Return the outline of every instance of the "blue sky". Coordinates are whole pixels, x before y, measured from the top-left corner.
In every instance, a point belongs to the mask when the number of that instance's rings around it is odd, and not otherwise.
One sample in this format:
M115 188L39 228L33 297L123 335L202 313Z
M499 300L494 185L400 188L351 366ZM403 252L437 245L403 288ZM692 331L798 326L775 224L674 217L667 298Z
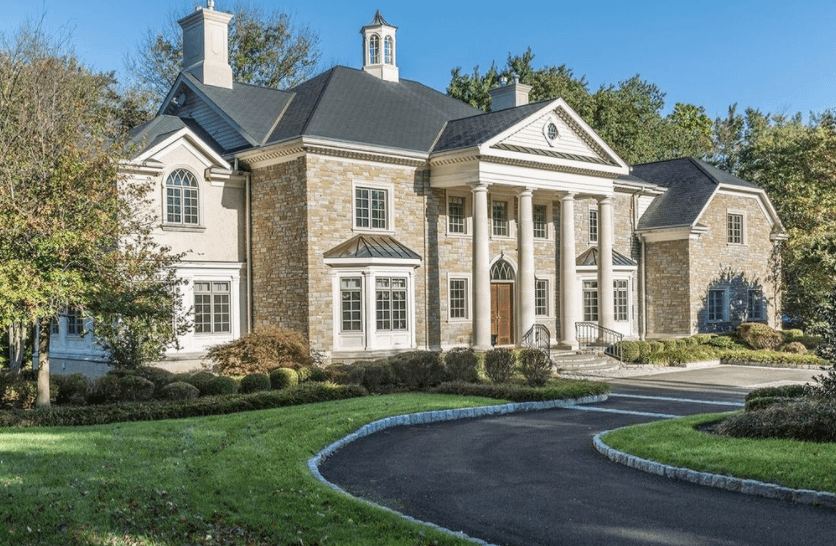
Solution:
M398 27L398 61L401 77L416 80L444 92L453 67L460 66L468 72L477 64L485 71L494 60L502 66L509 53L520 54L530 45L535 54L534 67L564 64L586 77L593 91L603 84L613 84L637 74L660 87L666 94L666 112L678 101L704 106L709 116L724 115L731 103L775 113L819 112L836 106L836 42L831 38L836 17L836 2L812 0L796 2L721 0L696 0L563 2L534 0L522 2L424 0L420 2L309 0L249 0L290 13L296 22L308 25L320 34L323 69L337 63L358 68L361 63L360 29L379 8L387 21ZM46 13L47 29L69 29L76 53L91 67L122 72L126 53L133 51L149 28L157 28L173 10L197 6L198 0L0 0L0 32L13 32L24 18ZM232 3L218 0L216 10Z

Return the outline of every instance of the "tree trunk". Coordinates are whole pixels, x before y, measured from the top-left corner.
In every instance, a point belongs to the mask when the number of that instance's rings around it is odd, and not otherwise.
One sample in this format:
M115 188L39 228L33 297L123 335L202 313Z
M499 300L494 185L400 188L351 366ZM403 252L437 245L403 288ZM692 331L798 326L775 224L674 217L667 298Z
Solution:
M22 367L25 349L25 343L27 330L21 322L14 322L9 327L8 333L9 341L9 360L11 371L15 374L19 373Z
M37 408L51 407L50 394L50 384L49 347L49 335L44 336L40 336L42 327L41 321L37 321L35 328L35 349L37 352L37 360L38 364L37 375L38 393L36 403Z

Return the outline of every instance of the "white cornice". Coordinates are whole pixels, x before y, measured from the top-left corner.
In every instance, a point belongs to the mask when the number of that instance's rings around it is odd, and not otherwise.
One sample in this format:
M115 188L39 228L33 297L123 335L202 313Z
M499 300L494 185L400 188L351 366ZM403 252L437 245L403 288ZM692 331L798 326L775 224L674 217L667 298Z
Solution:
M708 232L708 227L699 224L692 226L680 226L642 230L636 230L636 234L640 236L644 242L658 242L679 240L696 239Z
M348 142L324 139L303 137L235 154L237 158L252 168L261 168L274 163L279 163L299 156L306 153L352 159L416 167L426 166L428 158L428 153L405 151L391 148L366 145Z

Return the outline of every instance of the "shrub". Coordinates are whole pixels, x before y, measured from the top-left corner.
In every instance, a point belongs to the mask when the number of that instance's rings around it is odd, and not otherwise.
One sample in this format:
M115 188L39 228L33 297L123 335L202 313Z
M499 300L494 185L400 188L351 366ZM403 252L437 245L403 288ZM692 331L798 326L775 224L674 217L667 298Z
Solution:
M57 387L56 403L62 404L84 405L87 400L89 384L87 379L82 373L75 373L71 375L59 375L53 376Z
M804 396L807 391L806 385L796 384L794 385L787 385L772 387L762 387L749 392L745 398L747 402L754 399L767 397L786 398L795 398Z
M785 345L780 349L784 352L803 355L807 353L807 349L804 344L798 341L791 341Z
M149 380L155 385L155 392L157 391L166 385L174 381L174 374L167 370L158 367L142 366L137 369L136 372L139 376Z
M710 344L711 340L717 336L710 334L697 334L691 337L697 345L703 345Z
M445 356L445 365L448 377L451 381L472 382L478 381L478 359L472 348L458 347L450 350Z
M299 378L297 372L291 368L277 368L269 374L271 389L276 390L283 389L295 386L299 383Z
M259 327L253 332L230 342L214 346L209 349L207 357L217 365L220 373L226 375L246 375L256 373L265 374L278 367L291 367L295 368L312 364L312 360L305 337L299 332L272 327Z
M736 343L731 337L727 336L712 336L708 341L708 345L718 348L725 349L730 349L735 347Z
M804 337L804 332L800 329L789 329L782 332L785 339L788 342Z
M0 371L0 408L7 409L30 409L36 406L37 395L37 384L27 380L23 374L17 374Z
M328 368L327 372L329 380L342 385L350 385L348 384L359 385L362 383L364 372L363 368L355 363L351 364L334 364Z
M192 374L186 377L184 381L198 388L201 396L205 396L210 394L208 384L217 376L210 372L203 371Z
M824 442L836 442L836 405L832 400L797 398L784 403L767 404L763 409L736 414L722 422L715 429L717 433L732 437L793 439L801 441Z
M237 381L231 377L223 376L216 376L206 383L206 395L228 395L237 393L239 386Z
M727 350L722 352L720 359L723 364L732 364L741 363L748 364L753 363L765 365L796 366L800 365L805 366L814 366L821 365L823 361L816 355L812 354L796 354L763 350L759 351L747 350Z
M784 342L784 338L782 334L776 330L765 324L757 323L744 323L737 327L737 335L751 347L758 350L775 350Z
M437 385L444 380L444 367L441 361L440 353L429 351L412 351L390 357L389 362L394 382L411 390L418 390Z
M651 342L647 341L638 341L636 343L639 350L639 360L644 357L650 354L652 350Z
M489 379L494 383L505 383L512 377L516 363L516 359L512 350L504 348L496 348L485 353L485 372Z
M815 376L813 385L808 384L807 392L812 396L836 401L836 364L832 364L825 374Z
M618 343L621 350L623 362L637 362L641 356L641 352L638 344L642 342L630 341L622 341Z
M127 401L147 401L153 398L155 388L153 382L137 375L127 375L118 379L118 384L120 399Z
M198 398L200 394L199 390L191 384L179 381L175 381L161 388L159 392L158 397L163 400L173 401L190 400Z
M551 362L548 356L544 351L537 349L522 349L518 355L519 363L519 369L525 378L528 385L532 387L539 387L545 384L551 373Z
M678 348L678 344L676 339L665 339L660 342L663 344L663 350L667 352L676 350Z
M121 395L118 376L114 374L109 373L93 381L90 387L88 398L88 402L92 404L100 404L116 402L120 400Z
M665 347L663 343L659 341L652 341L650 342L649 343L650 349L650 353L660 353L664 351Z
M698 336L689 336L691 337L683 338L682 341L685 347L694 347L699 345L700 343L697 337Z
M432 388L429 392L467 396L476 396L520 402L567 399L604 394L610 391L610 386L606 383L602 382L566 380L551 380L544 386L536 388L520 384L508 383L496 384L480 383L446 382Z
M326 371L321 367L313 365L300 367L296 371L300 382L312 381L321 382L327 381L328 377Z
M248 374L241 379L240 390L242 394L246 394L263 391L267 391L271 390L271 383L269 375L265 373Z

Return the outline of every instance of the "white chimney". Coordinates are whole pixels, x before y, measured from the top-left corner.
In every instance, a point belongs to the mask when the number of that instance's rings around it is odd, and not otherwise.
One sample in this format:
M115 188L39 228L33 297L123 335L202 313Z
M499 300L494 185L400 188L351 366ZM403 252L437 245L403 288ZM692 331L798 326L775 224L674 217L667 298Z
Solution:
M503 76L499 87L492 88L488 91L491 97L491 111L497 111L524 105L529 104L529 96L532 86L525 84L520 84L518 75L514 75L514 82L509 85Z
M204 84L231 89L233 81L231 68L228 57L228 24L233 15L215 11L213 0L208 0L206 8L198 7L194 13L177 21L183 30L183 71L193 74Z

